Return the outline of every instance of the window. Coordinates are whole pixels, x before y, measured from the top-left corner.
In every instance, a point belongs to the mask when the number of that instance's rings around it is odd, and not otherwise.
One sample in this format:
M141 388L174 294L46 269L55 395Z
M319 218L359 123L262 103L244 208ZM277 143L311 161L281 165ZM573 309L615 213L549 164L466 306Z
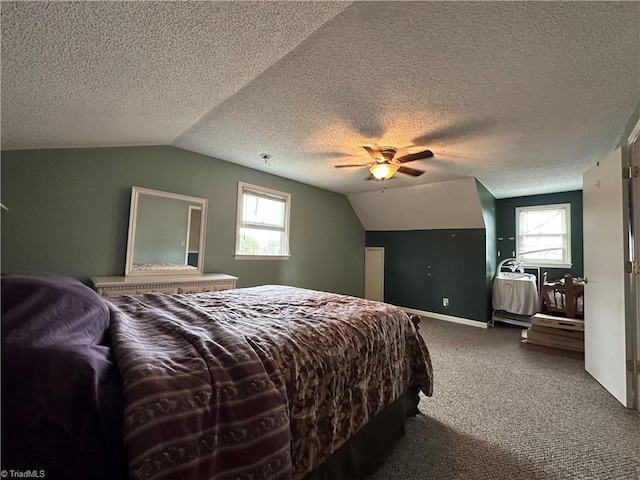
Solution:
M548 205L516 208L516 256L519 262L529 265L567 268L571 267L571 251L570 204Z
M285 259L289 257L289 226L290 194L248 184L243 182L238 182L238 193L236 243L235 254L237 258L268 258Z

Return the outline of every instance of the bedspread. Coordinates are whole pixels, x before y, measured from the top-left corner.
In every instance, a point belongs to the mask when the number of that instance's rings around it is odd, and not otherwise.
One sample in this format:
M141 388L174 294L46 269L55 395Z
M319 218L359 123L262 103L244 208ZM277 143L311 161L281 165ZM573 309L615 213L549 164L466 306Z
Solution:
M128 448L131 474L135 478L232 478L252 479L301 478L314 468L409 386L419 386L426 395L432 394L431 362L426 346L403 311L390 305L347 296L283 286L265 286L208 293L183 295L149 294L112 300L112 334L115 353L125 384L125 443Z

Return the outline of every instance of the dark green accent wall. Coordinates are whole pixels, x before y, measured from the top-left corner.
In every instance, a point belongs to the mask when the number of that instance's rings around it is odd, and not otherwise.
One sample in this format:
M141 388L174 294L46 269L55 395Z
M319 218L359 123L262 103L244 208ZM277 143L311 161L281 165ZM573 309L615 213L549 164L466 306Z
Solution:
M486 262L486 236L485 229L457 229L453 230L389 231L367 231L366 236L367 246L385 247L385 256L384 293L386 302L401 306L458 317L481 321L488 321ZM449 298L450 307L443 307L442 301L443 296Z
M583 276L583 211L582 190L566 192L499 199L496 202L496 215L497 251L501 251L498 262L506 258L512 257L512 253L515 249L516 224L515 209L519 207L567 203L571 204L571 235L572 269L541 268L541 271L547 271L551 279L563 277L564 273L569 272L574 276Z
M491 318L491 304L492 284L496 266L496 198L476 179L476 187L485 228L400 231L367 231L366 244L370 247L376 246L385 248L384 296L386 302L419 310L485 322ZM443 307L443 297L449 298L449 307Z
M2 271L47 271L67 274L85 281L96 275L122 275L124 271L131 187L139 186L209 199L206 239L205 271L228 273L239 277L239 287L266 284L283 284L363 296L365 232L345 196L177 148L166 146L153 147L133 147L10 151L2 152L1 165L2 203L10 209L2 212ZM291 258L287 260L234 260L237 187L238 180L291 193Z
M478 196L481 206L486 229L425 230L417 231L367 231L366 236L366 245L385 247L385 302L425 311L486 322L492 316L491 291L497 265L502 259L511 257L515 246L515 212L516 207L562 203L571 203L572 252L573 266L570 270L545 268L551 278L560 278L568 270L575 276L583 276L582 191L576 191L502 199L496 199L481 183L477 182ZM450 307L442 307L442 297L449 297ZM499 249L502 256L496 256Z
M486 319L491 318L492 310L492 287L497 265L496 253L496 244L497 240L496 231L496 199L480 182L476 180L476 185L484 219L486 240L485 245L485 274L486 296Z

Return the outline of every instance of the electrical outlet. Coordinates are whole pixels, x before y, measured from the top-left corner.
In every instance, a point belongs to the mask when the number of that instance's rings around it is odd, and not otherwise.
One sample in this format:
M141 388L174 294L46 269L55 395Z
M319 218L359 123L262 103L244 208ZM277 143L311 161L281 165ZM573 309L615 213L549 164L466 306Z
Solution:
M442 303L444 307L448 307L449 305L449 299L447 297L443 297L442 302Z

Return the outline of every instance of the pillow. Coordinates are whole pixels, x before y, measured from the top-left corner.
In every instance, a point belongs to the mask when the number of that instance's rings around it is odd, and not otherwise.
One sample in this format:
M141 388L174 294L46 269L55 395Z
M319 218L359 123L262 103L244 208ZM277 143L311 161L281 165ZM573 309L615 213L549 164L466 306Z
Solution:
M103 300L91 289L75 279L62 274L4 274L0 277L2 296L1 300L2 326L2 344L25 343L33 343L42 347L49 345L81 345L97 343L103 340L109 325L109 311Z

